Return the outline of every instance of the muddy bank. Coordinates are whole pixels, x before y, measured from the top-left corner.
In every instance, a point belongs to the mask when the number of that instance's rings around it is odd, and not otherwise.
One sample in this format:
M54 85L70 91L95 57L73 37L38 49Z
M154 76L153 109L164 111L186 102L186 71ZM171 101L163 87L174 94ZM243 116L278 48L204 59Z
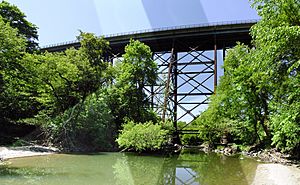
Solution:
M219 153L227 156L234 155L241 155L257 159L260 161L270 163L278 163L288 165L296 165L300 167L300 158L279 152L275 149L274 148L270 149L260 149L249 151L243 151L236 145L228 145L220 147L217 149L209 145L203 144L199 146L182 146L178 147L178 152L182 149L190 149L198 151L202 151L206 153L212 152L217 153Z

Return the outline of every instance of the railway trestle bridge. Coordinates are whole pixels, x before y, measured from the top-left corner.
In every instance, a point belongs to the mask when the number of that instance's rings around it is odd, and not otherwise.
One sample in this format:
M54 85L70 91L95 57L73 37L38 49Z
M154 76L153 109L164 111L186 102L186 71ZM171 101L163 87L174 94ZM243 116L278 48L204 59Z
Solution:
M209 98L216 90L219 74L218 69L226 53L226 49L235 46L237 42L248 44L252 43L249 33L250 27L258 21L256 20L246 20L248 21L214 23L210 24L194 25L147 30L120 34L115 34L104 36L110 43L111 52L106 58L109 62L113 62L122 56L125 47L129 42L131 38L138 40L148 45L151 49L153 53L153 60L156 61L159 67L159 79L157 83L145 89L151 103L152 108L164 119L170 119L174 124L175 129L179 133L190 133L190 130L183 129L204 110L209 102ZM78 47L81 45L76 41L69 42L46 46L41 49L42 51L55 52L63 51L71 47ZM188 123L180 126L176 124L181 121Z

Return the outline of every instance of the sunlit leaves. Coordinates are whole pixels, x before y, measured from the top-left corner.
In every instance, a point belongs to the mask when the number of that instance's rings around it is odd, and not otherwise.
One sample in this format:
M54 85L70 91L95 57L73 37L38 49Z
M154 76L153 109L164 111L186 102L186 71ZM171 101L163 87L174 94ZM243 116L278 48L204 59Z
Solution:
M37 41L38 37L37 31L38 27L26 20L26 16L17 6L9 4L8 2L4 1L3 0L0 4L0 17L2 17L5 23L9 24L12 28L15 28L18 34L18 36L22 37L26 39L26 47L28 52L32 52L37 50L38 45ZM10 38L12 37L7 37Z
M161 125L157 124L153 124L152 122L147 122L142 124L140 123L135 123L132 121L128 121L127 123L123 125L123 129L117 140L118 144L122 147L126 149L133 149L140 152L142 151L149 150L156 150L161 149L162 146L168 142L168 131L161 128Z
M156 63L152 59L152 53L149 47L142 43L138 41L131 40L128 46L126 46L125 51L122 62L118 63L114 69L115 73L115 83L109 91L110 97L114 99L112 99L112 107L115 107L115 114L118 115L121 120L126 117L138 122L142 122L153 119L152 114L149 110L149 103L147 99L143 88L147 85L151 85L155 83L157 76L157 67Z
M212 131L216 131L219 125L222 125L223 120L234 123L232 128L229 124L225 124L224 129L234 128L230 131L235 137L249 144L251 140L264 139L268 140L272 139L274 146L284 151L294 151L300 148L299 133L300 128L299 123L300 117L298 113L300 99L299 88L300 30L300 2L297 0L253 0L253 5L257 10L262 19L251 28L251 32L253 47L251 48L240 44L232 49L228 51L224 64L225 74L221 79L216 96L212 98L212 101L207 111L202 114L198 120L199 126L208 125L204 133L206 133L210 127ZM253 135L248 135L249 131ZM264 133L260 132L264 129ZM247 135L251 137L244 137Z
M19 62L25 50L25 39L18 36L17 30L10 27L8 23L4 23L4 22L0 16L0 119L4 117L9 117L20 116L21 112L23 112L24 107L28 107L29 101L26 97L27 93L16 93L15 89L23 90L27 85L24 80L18 81L13 79L22 73L22 66L20 66ZM14 114L10 111L13 110Z

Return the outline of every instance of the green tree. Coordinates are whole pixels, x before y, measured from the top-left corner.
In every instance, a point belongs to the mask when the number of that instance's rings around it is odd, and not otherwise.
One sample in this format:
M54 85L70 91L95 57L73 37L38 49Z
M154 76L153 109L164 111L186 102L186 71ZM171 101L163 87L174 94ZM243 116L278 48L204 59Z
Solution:
M103 55L108 47L108 42L101 38L99 38L92 34L82 32L78 38L81 44L79 49L72 48L60 53L25 54L21 60L24 71L31 75L24 79L31 88L23 89L22 93L27 92L34 101L38 103L39 114L32 119L26 119L26 123L32 123L41 126L48 141L61 144L65 149L86 151L89 150L107 150L114 146L115 126L113 123L113 116L111 116L107 101L105 88L109 83L106 77L106 69L109 65L103 59ZM30 90L29 92L24 90Z
M1 107L1 111L2 117L8 118L14 120L31 117L37 114L41 110L51 116L56 115L84 100L88 95L94 92L106 82L104 75L107 64L102 60L98 59L98 64L94 65L94 60L90 59L85 47L83 47L77 50L73 48L68 50L64 53L53 53L31 54L25 52L26 44L24 39L18 35L17 30L10 27L8 23L6 24L1 20L1 31L0 35L1 39L0 47L3 52L0 53L1 64L0 69L0 79L1 85L0 89ZM81 33L81 42L89 43L85 37L95 38L92 42L96 42L101 51L108 47L108 43L101 38L97 38L94 35Z
M33 24L26 20L26 16L17 6L13 5L12 5L6 1L2 1L0 4L0 15L3 19L5 23L9 23L9 24L12 28L16 28L18 31L18 35L22 36L23 37L27 40L26 44L28 52L32 52L38 49L38 45L37 41L38 39L37 26Z
M299 147L299 136L300 132L299 117L299 98L298 81L299 83L300 39L300 29L299 25L300 15L300 3L296 0L254 0L253 5L257 10L262 19L255 25L251 29L253 48L241 44L228 51L224 64L225 73L220 82L216 96L214 96L208 110L203 113L197 121L205 133L209 133L209 129L220 134L219 130L231 130L231 134L244 143L249 144L263 140L268 143L272 141L275 146L284 151L296 151ZM218 129L221 124L225 128Z
M300 140L298 136L300 135L300 126L299 122L300 118L299 109L299 95L299 83L300 43L300 4L299 0L286 0L282 1L270 0L268 1L253 1L253 5L257 8L258 12L262 19L258 24L253 27L251 31L254 38L254 43L260 51L262 56L265 68L265 84L268 84L269 90L271 93L271 100L269 104L271 108L271 125L273 137L272 138L273 143L278 148L284 151L299 151L300 145Z
M66 50L65 53L54 53L32 54L28 54L23 57L22 64L26 70L32 77L32 79L28 79L27 83L32 85L31 91L35 90L35 94L31 97L41 104L41 109L48 110L51 115L56 115L75 105L81 101L82 103L88 95L94 92L106 82L104 75L107 65L101 58L97 59L97 64L94 63L95 61L87 51L90 52L86 47L89 43L98 46L94 50L100 54L108 47L108 43L101 38L97 38L93 34L81 33L80 38L80 42L83 43L82 47L77 50L73 48Z
M100 67L100 70L104 70L107 66L103 61L104 56L109 48L109 42L102 37L103 38L99 38L95 36L95 35L91 33L87 33L80 31L80 35L77 38L77 39L80 43L81 47L80 46L79 50L83 56L84 55L89 61L89 62L92 66L96 66Z
M108 90L108 94L110 94L111 102L111 107L114 112L114 115L117 115L116 120L119 124L122 123L124 118L126 117L137 122L143 122L155 119L154 114L150 111L149 107L149 101L146 96L144 89L145 86L155 84L157 77L157 67L156 63L152 59L152 53L149 47L142 43L138 41L131 40L129 44L125 48L125 53L122 62L118 63L114 69L115 77L115 84Z
M224 135L229 134L234 136L236 142L241 142L245 144L252 144L259 140L270 137L270 133L268 125L269 115L266 92L263 85L261 89L259 87L262 75L258 75L260 68L257 62L253 62L256 56L256 50L251 49L244 45L240 44L228 51L224 64L224 68L225 72L223 77L221 78L219 86L217 90L217 94L211 98L211 102L208 109L197 119L197 121L202 131L200 134L201 137L207 137L210 141L217 142L223 134Z
M5 23L0 16L0 110L0 118L9 118L20 115L22 111L22 103L26 104L26 102L21 103L18 99L24 99L24 94L17 94L15 89L21 88L25 84L14 79L21 73L21 67L19 62L25 50L25 40L18 36L17 30L10 27L9 24Z
M87 96L85 100L66 110L57 116L53 118L43 115L37 117L36 122L43 123L42 127L47 137L48 141L58 143L65 149L72 151L105 151L110 150L114 147L115 143L115 139L116 133L115 124L113 124L113 117L107 103L107 100L101 89L98 91Z

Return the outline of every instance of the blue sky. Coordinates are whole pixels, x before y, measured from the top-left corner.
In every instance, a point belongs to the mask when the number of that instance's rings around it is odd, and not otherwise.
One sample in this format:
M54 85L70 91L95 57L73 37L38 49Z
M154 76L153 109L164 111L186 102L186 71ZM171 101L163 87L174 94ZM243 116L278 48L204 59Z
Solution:
M26 14L29 21L35 24L39 27L39 41L41 46L68 41L74 40L79 31L78 30L95 33L97 35L102 35L134 31L146 29L205 23L259 19L255 10L251 9L248 0L50 0L46 1L36 0L6 0L9 2L18 6Z

